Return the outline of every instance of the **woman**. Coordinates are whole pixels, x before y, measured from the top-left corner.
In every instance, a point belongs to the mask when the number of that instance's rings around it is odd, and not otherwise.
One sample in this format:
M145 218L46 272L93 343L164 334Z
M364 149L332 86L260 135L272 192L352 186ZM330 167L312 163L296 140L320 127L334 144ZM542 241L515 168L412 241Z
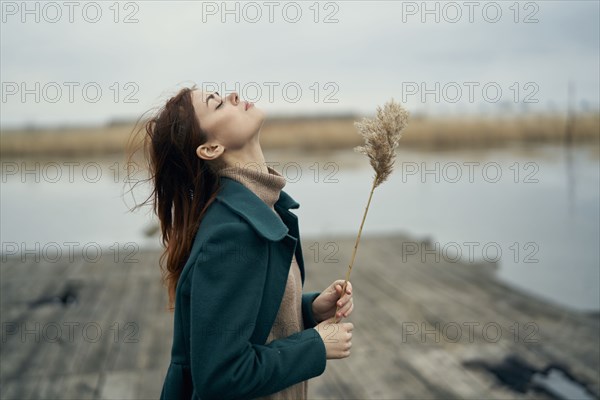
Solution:
M171 360L161 394L161 399L307 398L307 379L323 374L327 359L345 358L350 355L353 324L348 322L334 323L336 305L341 305L337 319L348 317L353 310L352 285L348 283L346 293L342 294L343 280L337 280L321 292L302 293L305 275L297 218L289 209L300 207L283 189L286 179L266 164L259 141L259 133L265 117L264 112L252 104L239 99L235 92L223 98L218 92L203 92L193 87L180 90L146 125L146 147L153 186L154 207L161 224L162 241L166 248L159 262L167 261L163 269L171 310L174 301L174 332Z

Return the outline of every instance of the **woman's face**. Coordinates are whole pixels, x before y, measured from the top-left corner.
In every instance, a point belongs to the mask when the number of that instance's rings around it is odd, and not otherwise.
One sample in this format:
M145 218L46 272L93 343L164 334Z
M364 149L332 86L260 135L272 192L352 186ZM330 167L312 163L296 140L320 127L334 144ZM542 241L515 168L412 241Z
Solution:
M216 158L226 149L235 151L244 148L249 141L258 134L265 118L264 112L250 103L240 100L238 95L234 92L222 98L218 92L204 92L200 90L192 90L192 100L197 117L203 130L208 135L208 141L198 149L199 156L206 159Z

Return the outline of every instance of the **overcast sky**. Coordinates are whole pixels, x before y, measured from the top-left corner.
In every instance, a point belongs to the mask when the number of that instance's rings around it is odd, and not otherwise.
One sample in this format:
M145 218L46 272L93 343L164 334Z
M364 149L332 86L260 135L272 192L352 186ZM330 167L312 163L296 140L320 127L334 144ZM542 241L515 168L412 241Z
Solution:
M520 112L542 110L565 110L569 80L574 83L577 110L599 108L599 1L587 1L410 2L372 1L299 2L227 2L228 14L220 2L130 1L126 2L77 2L73 9L61 2L2 2L1 46L2 127L53 124L93 124L138 117L145 111L159 105L179 88L196 83L199 87L226 93L237 89L242 98L254 101L270 114L372 113L377 106L392 97L405 103L410 110L432 113Z

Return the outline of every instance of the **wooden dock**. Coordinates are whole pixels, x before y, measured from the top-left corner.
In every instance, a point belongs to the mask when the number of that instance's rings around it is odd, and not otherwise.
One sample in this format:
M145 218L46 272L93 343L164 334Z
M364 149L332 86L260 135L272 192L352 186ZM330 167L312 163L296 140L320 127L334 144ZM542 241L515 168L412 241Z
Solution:
M329 360L325 373L309 382L309 399L553 399L570 390L572 398L600 398L600 319L598 315L575 312L547 303L504 284L495 278L495 265L483 263L467 265L445 261L423 263L419 254L402 258L402 243L413 239L400 236L371 236L363 234L351 278L354 287L355 311L348 320L355 325L351 357L340 360ZM160 283L157 251L143 251L133 256L135 263L109 252L96 262L79 258L54 262L43 258L36 262L29 253L25 262L14 256L1 261L0 275L2 338L0 352L0 399L158 399L169 360L172 336L172 314L165 311L166 293ZM322 290L334 280L344 279L355 237L303 238L302 244L307 273L304 291ZM335 247L325 247L331 241Z

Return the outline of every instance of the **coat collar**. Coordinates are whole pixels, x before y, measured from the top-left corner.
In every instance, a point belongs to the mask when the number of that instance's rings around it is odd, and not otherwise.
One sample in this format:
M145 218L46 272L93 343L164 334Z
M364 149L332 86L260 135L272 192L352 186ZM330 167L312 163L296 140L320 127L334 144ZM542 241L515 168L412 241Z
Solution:
M221 179L221 189L216 197L220 201L251 224L261 236L269 240L274 241L280 240L286 236L289 230L287 226L264 202L249 189L241 183L231 178L223 176ZM300 205L288 194L281 189L279 198L274 206L276 210L288 212L288 208L297 209Z

